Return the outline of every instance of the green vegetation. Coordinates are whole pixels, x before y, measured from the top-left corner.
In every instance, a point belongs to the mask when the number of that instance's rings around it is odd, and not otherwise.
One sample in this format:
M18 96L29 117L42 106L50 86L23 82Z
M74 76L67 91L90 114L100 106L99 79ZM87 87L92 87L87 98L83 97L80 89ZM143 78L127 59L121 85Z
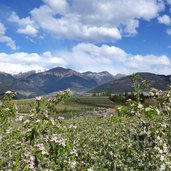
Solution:
M78 97L71 97L71 98L66 100L62 103L59 104L57 109L57 113L67 113L69 114L74 113L78 113L83 112L88 110L92 110L97 107L114 107L115 104L106 96L99 96L95 97L87 96L82 96ZM26 99L24 100L17 100L16 102L18 109L19 113L29 113L30 110L35 101L35 99Z
M39 171L43 170L62 171L131 171L171 171L171 86L164 92L153 89L149 92L155 101L155 106L149 103L147 107L142 102L141 95L141 85L134 79L134 95L135 99L129 100L126 105L118 105L117 112L112 115L86 115L86 110L96 107L101 109L103 107L113 107L113 103L106 97L80 97L68 99L70 91L61 92L54 97L47 99L38 97L34 100L22 101L17 101L17 106L22 105L31 104L30 113L26 114L18 113L15 103L12 99L13 95L11 92L7 92L4 97L0 106L0 158L1 156L0 165L1 170L10 170ZM83 115L78 117L74 117L65 120L58 112L67 106L74 107L79 110Z

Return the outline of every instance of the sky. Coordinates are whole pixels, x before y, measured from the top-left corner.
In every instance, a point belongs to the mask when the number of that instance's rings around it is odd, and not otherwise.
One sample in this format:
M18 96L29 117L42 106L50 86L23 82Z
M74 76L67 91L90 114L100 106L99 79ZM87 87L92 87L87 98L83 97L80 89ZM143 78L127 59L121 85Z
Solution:
M171 0L0 0L0 71L15 74L21 72L26 72L31 70L42 71L50 69L59 66L76 70L81 72L88 71L100 72L101 71L108 71L113 74L121 73L122 74L128 74L138 72L150 72L160 74L171 75Z

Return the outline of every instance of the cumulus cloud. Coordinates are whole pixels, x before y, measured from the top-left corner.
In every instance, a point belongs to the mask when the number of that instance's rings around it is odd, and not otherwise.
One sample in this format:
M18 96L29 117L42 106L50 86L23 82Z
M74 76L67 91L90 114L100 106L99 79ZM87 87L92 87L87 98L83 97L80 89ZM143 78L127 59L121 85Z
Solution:
M132 20L128 21L124 30L125 33L129 35L133 35L137 34L137 30L136 30L139 26L139 21L134 19L130 19Z
M43 0L45 3L46 4L58 13L63 14L64 14L68 11L69 7L67 0L61 0L63 1L59 0L54 0L56 1L52 0Z
M31 70L41 70L41 71L58 66L68 67L78 71L94 71L98 72L106 70L114 74L121 73L127 74L135 72L151 72L161 74L167 74L171 73L171 62L169 58L164 55L158 56L149 54L144 56L139 54L130 54L126 52L122 49L118 47L113 46L105 45L98 46L90 43L81 43L73 47L71 51L63 52L62 51L55 54L53 54L49 51L42 54L32 53L31 54L22 52L10 54L0 53L0 71L11 73L25 72Z
M166 68L170 67L171 65L170 59L167 56L163 55L162 56L148 55L144 56L140 55L137 55L129 57L126 63L127 67L130 71L144 71L155 72L159 73L159 69ZM164 74L168 74L170 73L166 73ZM163 72L162 70L161 73Z
M20 19L15 12L12 12L12 13L8 19L8 21L18 24L19 28L18 28L17 32L23 34L30 36L34 36L33 37L37 35L38 31L36 28L36 25L33 20L29 17L24 18Z
M82 41L101 42L115 41L122 38L122 34L126 33L126 35L131 34L129 35L137 34L137 29L139 26L139 20L142 19L148 21L158 16L159 12L164 8L164 2L156 0L118 0L82 0L83 1L77 0L68 1L66 0L43 0L44 4L39 7L34 9L30 12L30 16L23 18L19 18L14 12L9 19L9 21L16 22L20 26L25 27L19 29L21 33L21 29L25 29L28 24L36 29L41 29L47 32L52 34L56 37L59 38L63 37L69 39ZM22 31L22 33L26 33L26 31Z
M64 66L66 64L65 60L57 56L52 55L51 52L46 52L40 55L36 53L31 53L19 52L17 53L10 54L4 53L0 53L0 71L15 74L21 72L26 72L31 70L42 71L49 68L49 67L51 68L60 65L60 66Z
M0 24L0 42L3 43L4 43L13 50L16 50L17 49L15 43L15 42L11 37L7 36L6 35L6 30L5 26L1 23Z
M68 66L73 66L71 67L75 69L81 71L93 70L94 71L101 71L105 70L109 71L114 74L121 73L127 74L135 72L152 72L162 74L169 74L171 71L171 62L169 58L167 56L163 55L159 56L153 55L145 55L145 56L137 54L137 55L130 54L126 53L123 49L113 46L103 45L99 47L95 45L88 43L81 43L74 47L70 53L63 54L63 55L68 63ZM68 59L67 56L71 56Z
M166 15L164 15L159 17L158 18L158 22L162 24L169 25L171 24L171 20L170 16Z
M28 24L25 28L21 28L17 30L18 33L25 34L31 36L35 36L36 35L38 31L33 27L29 25Z

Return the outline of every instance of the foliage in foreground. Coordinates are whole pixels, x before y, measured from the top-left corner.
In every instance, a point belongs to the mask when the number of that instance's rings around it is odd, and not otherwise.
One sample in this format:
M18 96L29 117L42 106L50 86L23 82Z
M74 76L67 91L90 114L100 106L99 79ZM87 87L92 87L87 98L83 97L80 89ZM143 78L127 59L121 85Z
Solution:
M77 118L66 121L61 117L56 118L52 118L56 112L58 103L70 96L68 91L61 92L55 97L48 100L38 97L37 96L35 106L31 111L29 115L19 115L12 100L13 93L9 92L5 94L0 107L0 124L1 128L0 133L0 166L1 170L23 170L27 171L42 170L55 170L60 171L64 170L68 171L71 170L75 171L79 170L86 171L126 171L130 170L139 171L149 171L154 170L159 171L167 171L171 170L171 89L165 92L158 91L153 89L150 94L159 100L158 106L151 106L145 107L141 104L140 93L140 85L134 81L134 85L136 100L134 101L128 100L128 106L119 106L117 115L102 117L89 117Z

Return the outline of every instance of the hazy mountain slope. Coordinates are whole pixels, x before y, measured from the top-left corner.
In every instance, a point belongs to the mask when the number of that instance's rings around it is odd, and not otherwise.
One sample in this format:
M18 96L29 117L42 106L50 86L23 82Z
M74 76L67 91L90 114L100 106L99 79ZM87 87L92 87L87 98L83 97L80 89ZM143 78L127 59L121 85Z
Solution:
M46 93L50 93L56 91L67 89L67 88L81 90L85 90L93 88L97 86L97 82L92 79L86 77L80 73L72 70L70 69L66 69L59 67L52 69L41 73L35 74L27 78L35 85L35 86Z
M126 76L119 79L115 80L114 80L110 82L97 87L91 91L95 92L100 92L104 91L106 92L117 93L128 92L132 91L131 82L131 80L129 76ZM152 87L163 90L167 87L167 85L171 83L171 77L169 76L162 75L158 75L150 73L138 73L140 76L140 81L147 80L149 83L150 87Z
M97 73L98 72L92 72L89 71L82 73L83 76L88 78L91 79L95 80L98 86L99 85L112 81L113 80L114 80L115 77L113 75L106 71L101 72Z
M42 94L44 93L29 81L30 80L18 79L14 78L12 75L4 73L1 72L0 75L0 94L4 94L5 91L10 90L11 90L19 94L26 96L33 96Z
M43 72L37 73L33 72L23 73L16 77L12 76L12 75L1 72L0 75L0 94L3 94L7 90L11 90L16 92L22 96L31 97L39 95L44 95L67 89L69 88L78 94L92 90L91 92L103 92L101 91L116 93L124 92L128 92L132 90L131 85L131 80L129 76L125 76L121 74L114 76L107 72L106 71L97 73L88 71L88 72L81 73L70 69L66 69L61 67L57 67ZM154 74L150 73L138 73L140 76L140 81L147 80L151 86L160 89L165 89L167 85L171 82L171 76L159 75Z
M36 73L36 71L32 70L33 71L23 72L25 73L20 73L13 75L14 78L19 79L25 79L30 76Z

